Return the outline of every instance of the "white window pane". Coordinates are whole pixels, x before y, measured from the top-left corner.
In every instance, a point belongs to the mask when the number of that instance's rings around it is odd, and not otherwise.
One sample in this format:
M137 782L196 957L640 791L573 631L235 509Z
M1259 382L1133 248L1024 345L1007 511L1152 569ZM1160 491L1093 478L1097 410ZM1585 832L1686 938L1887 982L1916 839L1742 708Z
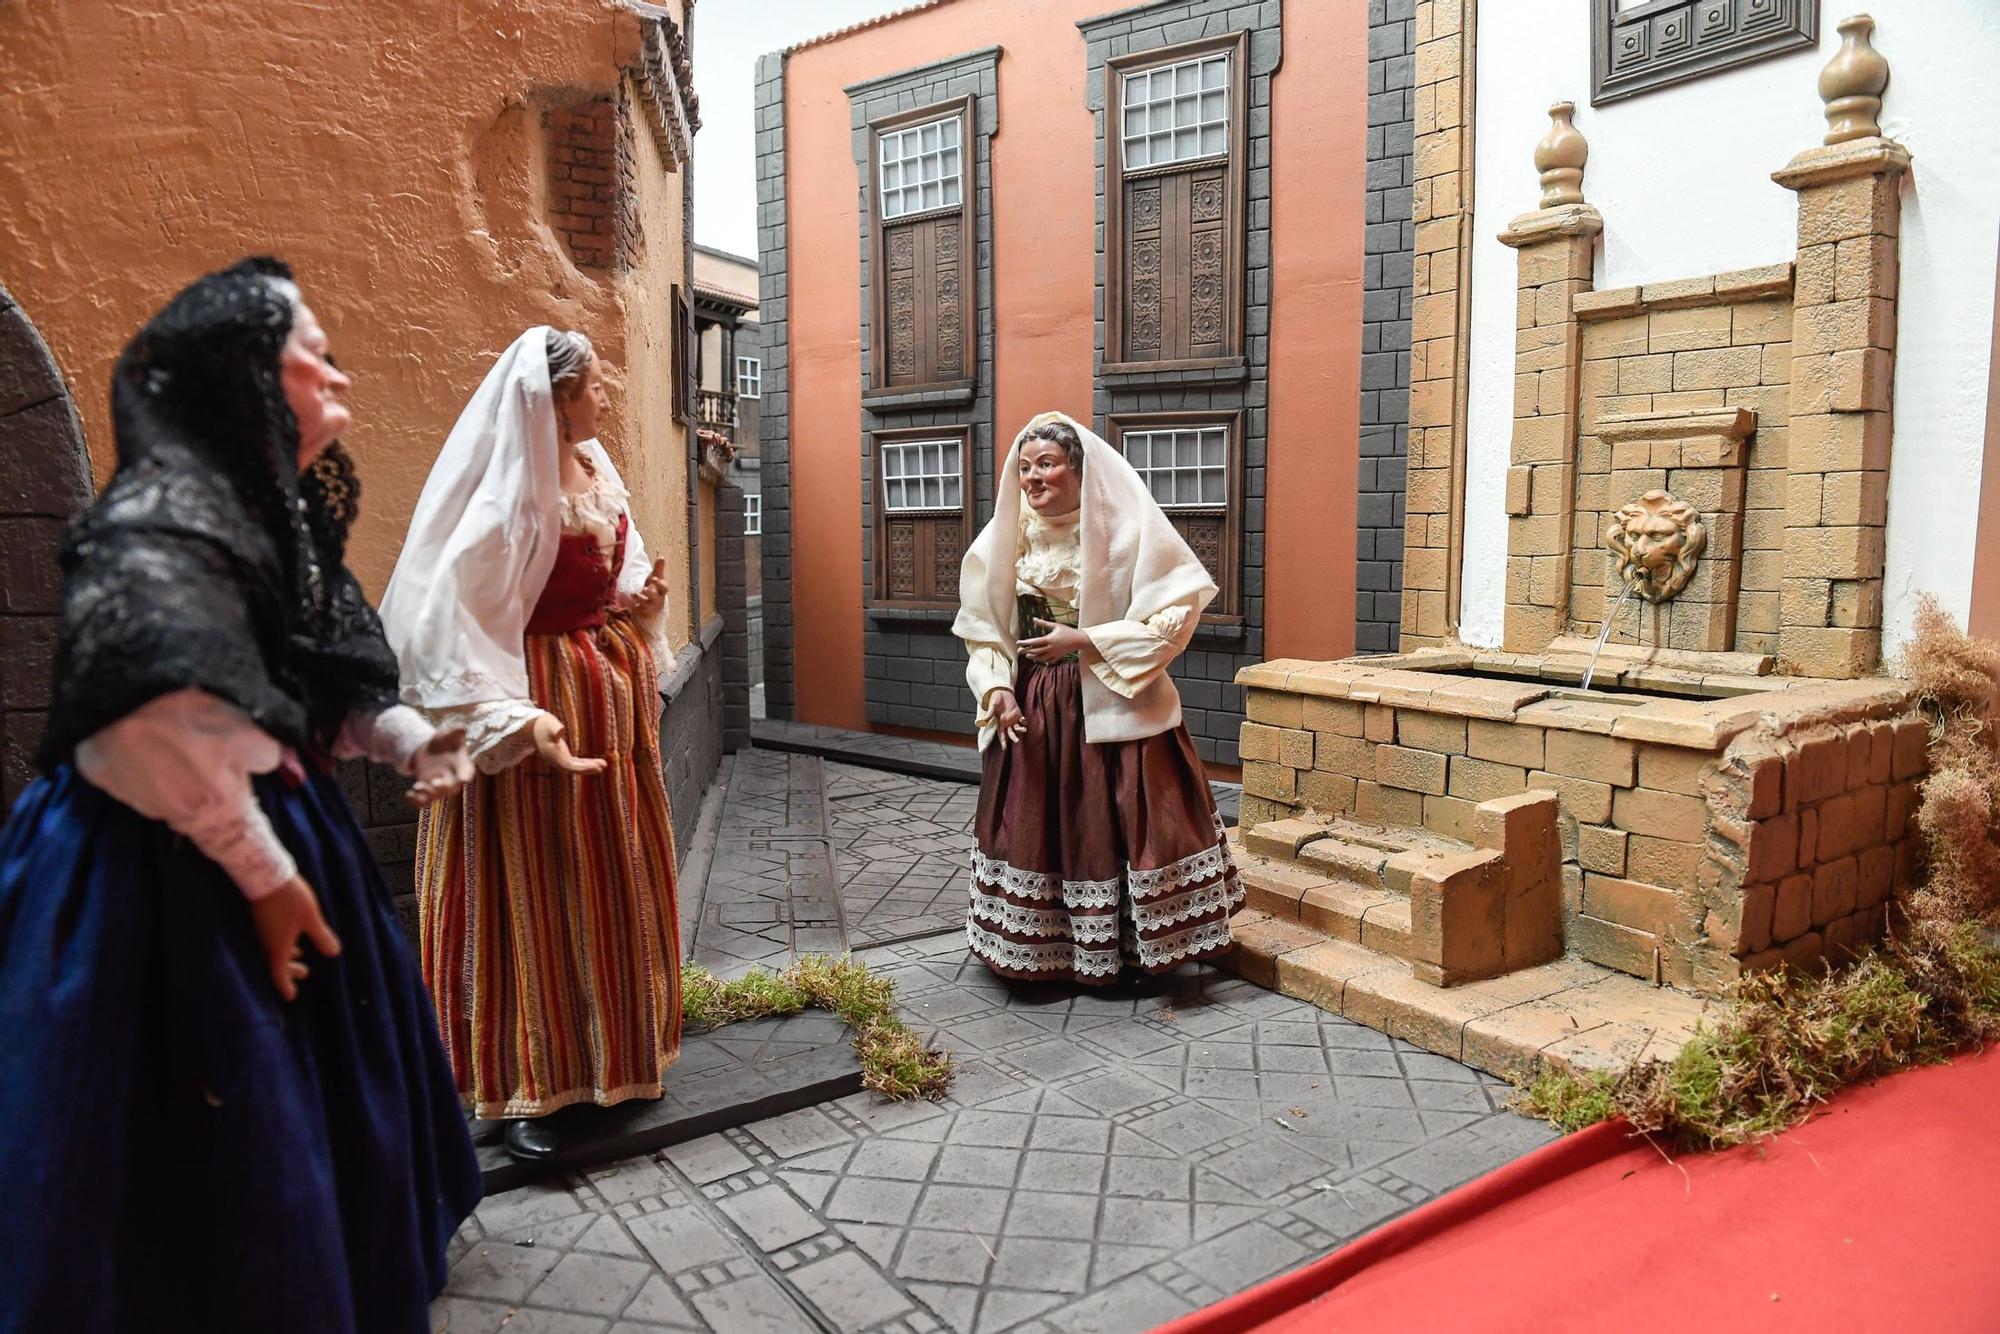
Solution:
M956 474L962 472L961 449L959 442L948 442L943 448L943 465L947 473Z
M1143 133L1147 127L1147 111L1142 107L1132 107L1128 106L1124 113L1124 132L1129 137L1135 134Z
M923 508L936 508L942 505L942 487L939 479L933 477L924 479L923 486Z
M1184 64L1174 68L1174 85L1176 92L1182 93L1196 91L1199 83L1199 71L1194 64Z
M1200 118L1205 123L1219 123L1225 121L1227 108L1226 95L1220 91L1204 93L1200 100Z
M894 480L886 480L884 486L885 504L888 509L894 510L902 507L902 482Z
M1191 129L1177 131L1173 137L1173 153L1176 160L1198 155L1199 150L1198 146L1197 131Z
M1160 104L1153 107L1150 112L1149 128L1155 132L1172 129L1172 109L1171 104Z
M934 151L938 146L939 131L937 126L934 124L923 127L921 131L921 145L922 151L929 152Z
M959 151L953 147L942 154L940 160L940 167L943 174L948 177L957 175L960 170Z
M1142 168L1150 165L1151 161L1148 141L1142 138L1128 142L1126 153L1126 165L1131 168Z
M955 206L961 202L961 187L958 177L951 177L944 182L944 202L946 206Z
M1174 124L1178 127L1190 126L1198 122L1200 115L1200 97L1191 95L1177 98L1173 104Z
M1202 77L1201 81L1202 87L1209 89L1227 88L1227 71L1228 61L1226 57L1216 57L1203 62L1201 72Z
M1177 432L1175 442L1175 462L1177 466L1187 467L1197 463L1196 454L1197 443L1193 436L1187 433Z
M922 188L922 207L926 209L942 205L942 192L940 188L935 182L925 184Z
M1200 130L1200 139L1199 156L1210 156L1223 152L1226 147L1225 130L1220 126L1207 126Z
M962 477L952 476L944 479L944 506L948 508L962 508Z
M946 147L956 148L960 142L960 123L958 119L954 118L943 123L943 141Z

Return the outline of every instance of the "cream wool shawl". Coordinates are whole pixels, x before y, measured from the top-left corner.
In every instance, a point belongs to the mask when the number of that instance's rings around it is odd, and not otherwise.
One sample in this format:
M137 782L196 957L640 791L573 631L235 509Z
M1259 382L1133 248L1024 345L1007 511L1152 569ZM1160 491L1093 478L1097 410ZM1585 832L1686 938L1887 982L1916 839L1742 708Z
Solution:
M960 604L952 632L966 642L999 645L1011 666L1018 662L1014 631L1022 501L1017 479L1019 453L1028 430L1055 420L1077 431L1085 452L1079 518L1080 582L1076 600L1080 629L1123 620L1144 621L1181 604L1193 606L1179 635L1183 644L1217 589L1206 570L1154 500L1145 483L1120 453L1066 414L1051 412L1036 416L1016 438L1000 471L992 517L961 561ZM1181 723L1180 699L1171 677L1163 670L1131 698L1122 697L1088 670L1080 672L1086 741L1098 743L1138 740L1168 731ZM981 749L991 742L995 729L990 724L980 730Z

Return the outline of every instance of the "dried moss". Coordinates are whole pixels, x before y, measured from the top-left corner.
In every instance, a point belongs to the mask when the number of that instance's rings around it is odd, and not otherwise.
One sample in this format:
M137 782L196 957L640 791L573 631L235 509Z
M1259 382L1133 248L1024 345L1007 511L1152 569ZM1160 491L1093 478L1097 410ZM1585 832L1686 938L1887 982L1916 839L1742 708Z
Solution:
M809 1005L837 1013L852 1031L865 1087L893 1100L941 1098L949 1085L954 1064L950 1055L928 1046L894 1014L894 983L852 959L817 955L802 957L779 974L758 968L726 983L703 968L688 966L682 974L682 1011L684 1024L697 1029L768 1016L797 1014Z
M1722 1023L1698 1031L1672 1061L1650 1061L1615 1075L1542 1069L1521 1093L1516 1105L1570 1130L1617 1116L1684 1148L1722 1147L1763 1138L1803 1119L1843 1087L1923 1064L1945 1061L1958 1051L2000 1037L2000 937L1991 929L2000 915L2000 845L1995 838L1995 812L2000 809L2000 755L1992 714L2000 695L2000 644L1966 636L1931 599L1924 599L1902 664L1931 723L1930 776L1921 787L1917 819L1926 852L1927 882L1898 889L1896 931L1880 950L1827 974L1769 973L1744 978Z

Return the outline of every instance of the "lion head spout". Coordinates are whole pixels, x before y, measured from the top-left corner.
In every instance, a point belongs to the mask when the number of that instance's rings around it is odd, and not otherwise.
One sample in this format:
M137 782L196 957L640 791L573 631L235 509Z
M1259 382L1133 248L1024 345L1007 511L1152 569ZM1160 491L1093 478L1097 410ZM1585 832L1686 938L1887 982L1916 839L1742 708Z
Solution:
M1629 583L1650 602L1661 603L1678 595L1691 580L1707 542L1707 531L1695 507L1662 490L1652 490L1615 512L1606 532L1606 545L1614 556L1620 583Z

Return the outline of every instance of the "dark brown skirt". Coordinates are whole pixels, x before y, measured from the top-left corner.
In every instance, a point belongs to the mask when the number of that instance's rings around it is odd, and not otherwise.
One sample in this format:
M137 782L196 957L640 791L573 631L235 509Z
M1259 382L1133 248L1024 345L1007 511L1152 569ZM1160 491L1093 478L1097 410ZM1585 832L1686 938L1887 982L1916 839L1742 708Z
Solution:
M1184 726L1143 740L1093 744L1085 740L1079 663L1068 661L1045 667L1023 661L1015 690L1026 718L1026 735L1010 747L991 742L984 754L967 932L972 952L1001 975L1026 980L1071 980L1098 985L1115 979L1125 965L1153 974L1221 952L1230 944L1229 918L1244 899L1202 765Z

